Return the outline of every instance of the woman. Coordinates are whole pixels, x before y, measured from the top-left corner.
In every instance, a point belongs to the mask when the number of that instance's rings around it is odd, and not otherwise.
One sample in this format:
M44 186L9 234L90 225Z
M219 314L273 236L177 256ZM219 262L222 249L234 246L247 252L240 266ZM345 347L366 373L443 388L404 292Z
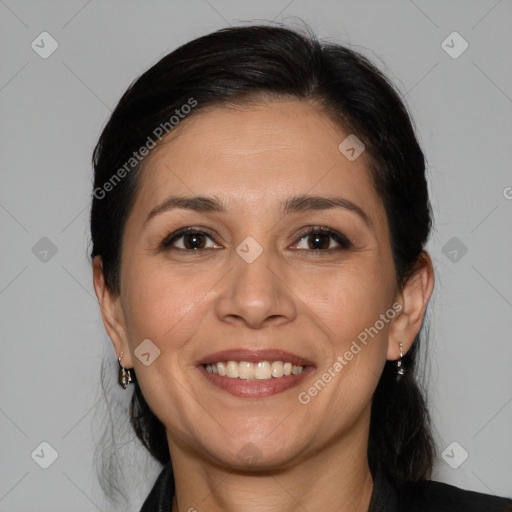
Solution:
M367 60L349 49L283 28L252 26L222 30L193 41L170 53L133 83L118 104L100 138L94 154L95 178L91 219L94 284L106 329L118 356L121 386L133 388L131 421L139 439L164 467L141 511L320 510L381 511L510 510L512 501L429 481L434 451L425 402L414 377L420 332L434 284L433 264L424 249L432 225L424 161L407 111L389 81Z

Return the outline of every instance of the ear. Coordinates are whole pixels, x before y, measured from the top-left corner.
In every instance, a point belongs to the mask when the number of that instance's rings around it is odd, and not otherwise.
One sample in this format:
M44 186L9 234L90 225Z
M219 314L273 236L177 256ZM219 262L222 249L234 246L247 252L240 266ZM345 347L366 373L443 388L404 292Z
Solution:
M405 285L399 296L398 301L402 307L398 316L394 318L389 331L387 360L398 360L400 357L400 342L402 343L404 355L410 349L421 327L428 304L430 298L434 288L434 272L431 259L427 252L423 251L419 258L417 269Z
M125 368L133 368L131 353L127 337L125 320L121 302L121 298L119 293L114 293L106 284L103 271L102 260L100 256L96 256L93 261L93 282L95 291L99 304L105 328L113 344L115 352L118 358L123 352L122 363Z

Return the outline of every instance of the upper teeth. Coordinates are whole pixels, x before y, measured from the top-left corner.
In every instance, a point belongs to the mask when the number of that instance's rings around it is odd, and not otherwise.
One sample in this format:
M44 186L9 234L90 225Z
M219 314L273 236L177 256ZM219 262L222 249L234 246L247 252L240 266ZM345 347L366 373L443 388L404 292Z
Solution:
M255 363L243 361L225 361L205 365L208 372L217 374L231 378L239 378L245 380L266 380L279 377L299 374L304 370L303 366L292 365L290 362L276 361L271 363L268 361L262 361Z

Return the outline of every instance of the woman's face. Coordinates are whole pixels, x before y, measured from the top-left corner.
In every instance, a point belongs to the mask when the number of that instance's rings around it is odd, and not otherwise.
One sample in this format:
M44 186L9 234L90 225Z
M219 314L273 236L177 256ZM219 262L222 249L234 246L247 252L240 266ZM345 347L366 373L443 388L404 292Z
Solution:
M233 468L249 462L277 467L305 458L343 438L362 439L367 435L371 398L386 360L398 358L398 341L392 336L403 296L397 290L385 207L370 182L367 152L351 161L337 148L347 136L311 103L295 101L274 101L240 109L208 109L181 122L164 144L154 150L145 163L137 196L126 224L122 253L121 294L112 298L116 326L110 334L125 367L134 369L146 400L167 429L171 453L178 448ZM278 361L306 367L301 374L268 378L273 370L277 376L287 368ZM233 378L218 374L237 370L246 378ZM210 373L205 363L215 364L217 373ZM253 369L240 361L257 363Z

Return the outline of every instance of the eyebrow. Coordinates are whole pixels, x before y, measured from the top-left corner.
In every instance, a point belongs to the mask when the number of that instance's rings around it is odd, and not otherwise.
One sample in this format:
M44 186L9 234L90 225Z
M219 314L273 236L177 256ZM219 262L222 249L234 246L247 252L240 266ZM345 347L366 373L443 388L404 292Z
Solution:
M336 208L341 208L356 214L365 222L370 229L374 230L373 224L369 216L365 213L363 209L354 203L342 197L327 197L319 196L301 195L288 198L282 204L282 210L284 214L301 213L300 212L326 210ZM194 196L187 197L179 196L170 196L161 203L151 210L143 224L145 224L154 217L165 212L175 209L184 209L199 212L226 212L227 208L221 200L216 197Z
M370 229L374 230L373 224L370 218L361 207L350 201L342 197L329 197L302 195L289 198L284 202L283 210L285 214L302 212L306 211L325 210L335 208L341 208L357 214L367 225Z

